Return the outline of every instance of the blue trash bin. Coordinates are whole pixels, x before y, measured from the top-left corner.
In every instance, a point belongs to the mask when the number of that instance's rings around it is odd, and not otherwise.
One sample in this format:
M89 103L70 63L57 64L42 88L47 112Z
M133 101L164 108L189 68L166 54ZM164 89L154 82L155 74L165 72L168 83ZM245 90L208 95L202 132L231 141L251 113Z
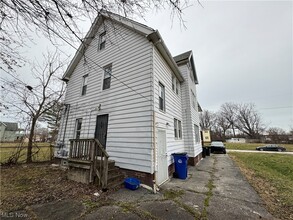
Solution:
M185 179L187 178L188 170L188 157L187 153L175 153L173 154L172 154L174 158L175 166L175 170L174 177L176 177L180 179Z

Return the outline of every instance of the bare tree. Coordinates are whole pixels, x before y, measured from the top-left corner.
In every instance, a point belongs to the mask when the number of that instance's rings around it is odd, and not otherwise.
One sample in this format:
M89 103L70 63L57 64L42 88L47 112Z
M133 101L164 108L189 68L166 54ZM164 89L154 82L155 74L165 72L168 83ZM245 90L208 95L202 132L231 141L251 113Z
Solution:
M233 132L233 136L235 137L235 126L237 115L237 105L234 103L225 103L221 105L220 109L220 113L218 113L222 116L220 116L222 119L223 121L225 118L225 121L229 122L229 128L231 128Z
M208 110L202 110L204 111L199 114L200 124L200 126L202 130L205 129L212 129L215 125L215 121L216 117L215 113L212 112Z
M17 115L18 117L23 116L28 118L30 131L29 134L29 139L27 151L27 163L32 162L32 154L33 140L36 124L39 119L43 114L51 109L56 103L60 101L65 89L64 83L59 78L63 72L63 63L61 63L59 58L56 53L49 53L45 56L47 62L42 65L36 64L32 70L32 77L35 77L36 81L35 85L30 84L10 74L10 79L5 79L1 78L2 82L4 82L1 87L4 103L4 104L8 109L10 114Z
M229 129L231 124L224 115L220 112L216 114L215 125L218 128L214 130L217 130L219 132L221 137L225 140L226 138L226 133L228 129Z
M133 16L143 17L146 12L154 8L161 9L170 8L172 17L177 16L182 24L183 22L182 15L184 8L188 7L189 0L112 0L84 0L80 1L74 0L12 0L1 0L0 7L0 48L1 46L0 59L1 63L0 68L7 71L11 71L17 66L21 65L25 60L18 52L18 48L23 47L28 40L32 40L31 33L36 31L43 34L50 39L53 43L57 43L58 39L62 39L67 42L73 42L78 41L78 45L83 41L82 37L83 33L79 30L78 25L81 20L89 20L92 22L101 10L117 13L126 17Z
M264 129L261 118L260 114L256 111L255 106L252 102L247 104L238 104L236 108L237 113L235 126L238 129L249 137L252 138L257 138L259 135Z

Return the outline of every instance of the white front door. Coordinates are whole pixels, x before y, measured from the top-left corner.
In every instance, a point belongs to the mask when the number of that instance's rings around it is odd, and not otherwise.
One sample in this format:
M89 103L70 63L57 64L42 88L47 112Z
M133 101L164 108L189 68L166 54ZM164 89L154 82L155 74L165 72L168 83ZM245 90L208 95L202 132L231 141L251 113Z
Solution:
M157 178L157 184L159 185L163 183L167 180L168 180L168 170L167 155L166 136L166 131L164 130L158 130L157 137L157 150L158 154L157 157L158 161Z

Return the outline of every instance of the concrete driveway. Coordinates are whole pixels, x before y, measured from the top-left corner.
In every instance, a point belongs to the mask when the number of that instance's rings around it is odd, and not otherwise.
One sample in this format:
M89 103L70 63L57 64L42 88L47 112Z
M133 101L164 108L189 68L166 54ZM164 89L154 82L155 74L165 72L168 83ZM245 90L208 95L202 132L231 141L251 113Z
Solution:
M73 200L60 201L28 207L26 213L29 220L32 215L34 219L84 219L88 220L103 219L147 219L158 219L175 220L182 219L186 220L203 219L227 220L244 219L275 219L264 207L263 203L255 191L241 174L239 169L227 155L213 154L205 158L195 167L189 167L189 174L187 180L173 179L163 185L158 193L154 194L150 191L143 188L133 191L124 188L117 191L101 197L94 201L84 204L79 201Z
M186 220L191 219L221 219L225 220L246 219L275 219L264 207L263 203L255 191L241 174L239 169L229 157L229 155L213 154L205 158L195 167L189 167L189 172L188 179L182 180L173 178L162 186L159 193L155 194L145 189L141 188L135 191L131 191L126 189L122 189L110 195L107 199L114 201L115 205L104 206L91 213L84 216L84 219L162 219L170 220L171 219L182 219ZM104 216L100 215L104 212Z

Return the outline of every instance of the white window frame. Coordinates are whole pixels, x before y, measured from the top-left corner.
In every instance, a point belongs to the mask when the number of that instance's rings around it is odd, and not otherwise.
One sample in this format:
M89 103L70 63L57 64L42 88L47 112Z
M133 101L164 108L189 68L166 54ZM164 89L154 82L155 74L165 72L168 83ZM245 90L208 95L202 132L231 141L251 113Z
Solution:
M196 108L196 98L194 92L191 90L192 95L191 100L192 98L191 102L192 100L192 105L195 110Z
M90 75L87 74L83 76L82 90L81 93L82 96L86 95L87 91L88 77Z
M194 129L195 139L195 143L200 143L200 135L199 132L200 134L199 126L195 124L194 125Z
M110 64L106 66L102 69L104 69L104 73L103 80L102 90L106 90L111 88L111 84L112 68L112 64ZM109 80L109 87L105 88L105 80Z
M174 138L177 139L182 139L182 122L179 120L175 118L174 119Z
M76 118L75 127L74 138L76 139L80 139L81 134L82 122L82 118L78 118L77 120Z
M160 81L159 83L159 92L158 90L159 94L158 94L159 96L159 110L165 112L165 87ZM162 101L162 109L161 106L161 99Z
M179 93L180 88L180 84L178 80L176 78L176 94L179 95L180 91Z
M105 49L106 43L106 31L102 32L99 36L99 46L98 47L99 51Z

